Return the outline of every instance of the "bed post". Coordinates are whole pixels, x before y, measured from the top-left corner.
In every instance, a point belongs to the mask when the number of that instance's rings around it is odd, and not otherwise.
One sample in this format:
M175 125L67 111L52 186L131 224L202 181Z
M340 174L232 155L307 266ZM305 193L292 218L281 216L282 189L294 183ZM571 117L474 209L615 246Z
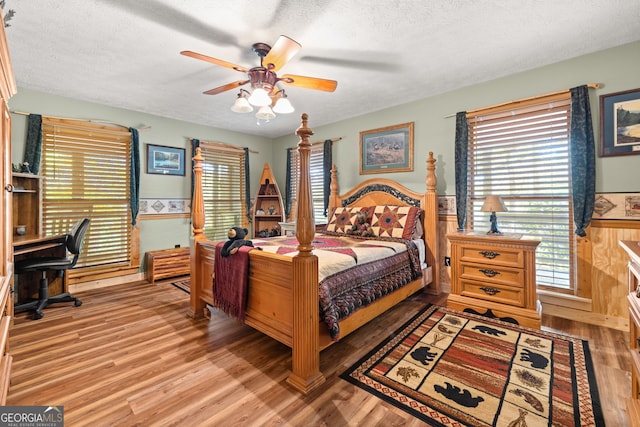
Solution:
M201 149L197 146L195 155L193 158L194 164L193 171L194 189L191 209L192 213L192 232L190 256L190 281L191 285L190 296L190 307L188 312L188 316L195 319L203 317L206 304L200 297L200 286L202 278L198 277L202 273L197 264L197 260L198 242L206 239L203 233L204 221L204 207L202 191L202 173L203 169L202 164L204 159L201 154Z
M339 195L338 190L339 188L337 174L337 168L335 164L332 164L331 175L330 191L329 204L328 218L331 218L331 213L334 208L338 207L339 203Z
M316 256L312 253L313 248L312 243L315 233L315 225L312 204L310 176L310 157L311 145L308 138L314 133L307 126L308 115L304 113L301 117L303 122L296 132L300 139L298 146L300 158L300 169L298 191L298 208L296 214L296 238L298 242L298 254L293 259L293 269L292 300L296 302L293 306L292 347L292 372L287 379L288 383L300 392L306 394L320 386L326 380L320 371L319 336L318 261Z
M427 264L432 266L432 281L426 291L431 294L439 295L441 291L440 274L440 270L441 262L439 253L438 230L439 217L438 212L438 196L436 191L437 181L435 173L435 165L436 161L433 155L433 152L429 152L426 162L427 175L426 179L425 210L427 213L424 224L425 239L427 247L426 260Z

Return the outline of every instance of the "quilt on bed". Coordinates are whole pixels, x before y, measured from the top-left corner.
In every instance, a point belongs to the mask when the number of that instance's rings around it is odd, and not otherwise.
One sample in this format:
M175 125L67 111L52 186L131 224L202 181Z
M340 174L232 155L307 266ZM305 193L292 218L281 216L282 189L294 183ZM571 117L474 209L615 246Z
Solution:
M313 253L318 257L320 318L327 324L332 340L338 340L340 336L339 321L347 317L361 307L366 306L421 276L422 272L417 247L411 240L349 236L339 233L324 232L315 236L313 242ZM297 252L298 242L295 237L279 237L267 239L253 239L253 244L268 252L294 256Z

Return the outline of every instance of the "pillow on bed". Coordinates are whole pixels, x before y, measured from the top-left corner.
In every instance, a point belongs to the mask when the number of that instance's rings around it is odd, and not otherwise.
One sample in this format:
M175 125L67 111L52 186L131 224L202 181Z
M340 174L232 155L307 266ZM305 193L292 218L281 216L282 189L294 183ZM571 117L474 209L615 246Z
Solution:
M377 237L391 237L407 239L411 239L415 231L417 222L419 221L420 209L416 207L404 206L380 205L375 207L372 218L371 227Z
M349 230L351 230L356 221L356 213L360 211L360 208L355 208L337 207L333 212L327 224L326 229L327 231L340 232L345 233Z
M374 208L375 207L337 207L332 213L326 226L326 230L329 231L347 233L347 231L352 230L356 222L356 214L360 212L366 212L370 224Z

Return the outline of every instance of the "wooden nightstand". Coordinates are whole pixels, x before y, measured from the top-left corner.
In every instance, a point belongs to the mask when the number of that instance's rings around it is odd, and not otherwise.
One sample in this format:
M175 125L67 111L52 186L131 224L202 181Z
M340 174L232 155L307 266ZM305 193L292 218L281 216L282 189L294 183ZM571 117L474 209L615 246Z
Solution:
M541 307L538 301L536 291L535 251L540 241L514 234L506 234L497 236L479 232L459 232L446 235L451 244L451 292L448 298L447 306L453 309L472 312L507 321L511 321L530 328L539 329L541 322Z

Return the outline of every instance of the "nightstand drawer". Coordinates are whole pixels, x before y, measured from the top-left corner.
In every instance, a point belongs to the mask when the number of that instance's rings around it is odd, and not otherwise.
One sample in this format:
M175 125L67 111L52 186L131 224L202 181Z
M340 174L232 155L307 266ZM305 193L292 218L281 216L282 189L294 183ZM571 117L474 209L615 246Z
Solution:
M478 246L465 245L460 248L461 257L459 261L464 262L486 263L490 265L496 265L520 268L524 268L524 254L522 250L517 248L513 248Z
M475 280L487 283L493 284L493 283L516 287L524 288L524 270L505 267L495 266L488 264L483 265L477 264L471 264L462 262L459 267L460 279Z
M501 285L493 283L491 284L461 279L462 291L460 295L477 299L481 299L514 306L523 307L525 306L525 297L524 288L520 288Z

